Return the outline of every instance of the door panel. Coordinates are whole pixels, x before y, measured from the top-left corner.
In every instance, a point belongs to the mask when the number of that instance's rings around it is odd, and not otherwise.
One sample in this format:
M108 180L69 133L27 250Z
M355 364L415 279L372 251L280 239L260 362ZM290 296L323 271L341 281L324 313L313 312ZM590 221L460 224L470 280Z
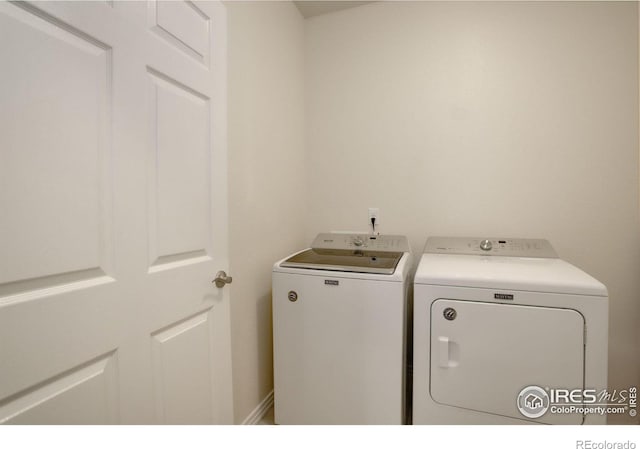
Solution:
M112 424L117 423L117 360L115 354L111 353L73 369L48 381L15 395L0 406L0 422L11 424Z
M155 384L155 397L159 422L166 424L206 424L212 421L212 409L211 405L212 392L210 379L213 375L210 356L211 348L210 341L214 334L209 317L210 309L153 334L153 345Z
M430 394L437 403L527 420L517 409L516 402L519 393L524 387L533 385L545 388L584 388L584 318L575 310L441 299L433 302L431 309L431 361ZM582 415L555 415L548 413L533 421L547 423L582 424ZM452 308L455 312L453 319L447 319L444 312Z
M150 71L151 89L151 104L149 110L151 118L149 172L149 228L151 259L153 265L199 257L210 252L210 207L211 201L209 175L210 160L208 152L211 145L209 137L209 99L204 95L158 72Z
M110 95L108 82L110 48L76 29L49 16L37 15L31 10L4 3L0 7L0 41L5 43L2 49L3 78L7 80L0 88L0 131L2 142L0 157L0 203L4 206L0 221L0 253L8 262L0 272L0 293L5 299L10 296L83 280L100 278L110 271L111 257L111 180L105 175L111 170L108 152L108 128Z
M218 2L169 4L150 2L79 2L0 3L0 50L6 82L0 84L0 206L5 212L0 220L0 423L232 423L229 314L229 288L218 289L210 283L217 270L228 268L225 117L226 30L224 6ZM160 38L150 21L153 15L173 38ZM201 55L199 60L184 50L185 45Z
M152 30L171 44L205 65L209 66L209 49L211 20L203 10L197 4L187 0L181 1L151 2L149 12L149 22Z

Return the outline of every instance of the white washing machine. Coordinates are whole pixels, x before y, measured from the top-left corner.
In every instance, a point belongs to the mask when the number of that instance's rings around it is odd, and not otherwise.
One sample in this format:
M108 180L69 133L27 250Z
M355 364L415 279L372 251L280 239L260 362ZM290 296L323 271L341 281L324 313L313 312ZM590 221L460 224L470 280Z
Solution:
M405 403L407 304L411 260L407 238L403 236L383 235L319 234L310 248L275 263L273 270L273 315L275 423L280 424L403 424L406 418Z
M606 415L584 413L583 406L596 407L601 401L593 401L594 392L605 390L607 385L608 294L605 286L576 267L558 258L550 244L546 240L513 239L445 238L436 237L428 239L415 276L414 289L413 394L413 424L597 424L606 422Z

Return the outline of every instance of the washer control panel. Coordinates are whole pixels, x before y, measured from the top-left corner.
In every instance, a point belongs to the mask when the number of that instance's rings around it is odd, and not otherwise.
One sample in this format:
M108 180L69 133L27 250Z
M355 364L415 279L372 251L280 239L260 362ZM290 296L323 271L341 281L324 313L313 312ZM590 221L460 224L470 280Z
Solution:
M431 237L427 239L424 253L441 254L480 255L492 256L530 257L547 258L558 258L557 254L551 245L547 240L537 239L482 238L447 237Z
M350 234L332 233L320 233L314 240L312 244L312 248L317 249L335 249L362 250L390 252L409 252L410 250L407 237L395 235Z

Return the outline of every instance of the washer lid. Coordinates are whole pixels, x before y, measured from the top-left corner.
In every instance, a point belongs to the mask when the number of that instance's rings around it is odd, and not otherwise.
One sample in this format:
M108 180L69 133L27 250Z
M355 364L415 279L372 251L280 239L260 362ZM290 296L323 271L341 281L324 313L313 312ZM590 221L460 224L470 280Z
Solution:
M290 257L280 264L281 267L309 269L349 272L381 274L393 274L403 254L402 252L327 249L312 248L294 255Z

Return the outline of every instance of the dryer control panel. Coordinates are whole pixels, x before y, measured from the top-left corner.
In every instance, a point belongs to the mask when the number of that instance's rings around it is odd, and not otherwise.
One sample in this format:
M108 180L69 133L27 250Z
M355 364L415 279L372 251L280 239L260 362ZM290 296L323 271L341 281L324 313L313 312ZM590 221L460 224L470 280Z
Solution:
M321 233L316 237L311 245L313 249L333 249L362 250L388 252L408 252L410 251L407 237L395 235L352 234L328 233Z
M494 256L526 257L549 258L558 258L557 254L551 245L547 240L539 239L483 238L449 237L429 237L423 253L442 254L477 255Z

